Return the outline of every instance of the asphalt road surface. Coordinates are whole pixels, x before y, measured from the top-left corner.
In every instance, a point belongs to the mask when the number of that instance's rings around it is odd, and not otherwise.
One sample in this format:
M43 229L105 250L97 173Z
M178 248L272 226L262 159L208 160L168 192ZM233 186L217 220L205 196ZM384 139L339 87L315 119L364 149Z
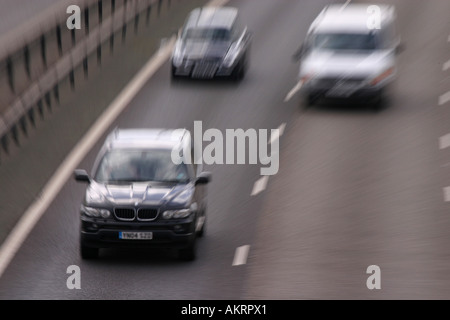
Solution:
M206 237L200 240L198 260L189 263L181 262L168 252L105 250L98 261L82 261L78 252L78 210L85 186L68 181L27 239L0 280L0 299L426 299L450 299L449 253L450 219L445 188L450 185L450 150L439 143L450 130L450 104L445 98L450 86L450 69L444 66L449 61L450 1L395 0L404 50L399 56L399 74L393 90L390 104L379 113L363 106L324 105L303 111L296 96L284 103L285 96L295 84L298 65L291 61L291 55L297 48L313 19L329 1L248 0L228 2L239 9L253 36L250 71L240 84L191 82L171 84L167 62L147 83L112 127L192 127L195 120L202 120L204 129L273 129L285 124L284 134L280 138L280 171L268 179L266 188L252 196L261 165L215 165L205 168L213 173L213 181L209 187L209 214ZM381 269L381 290L368 290L366 268L375 264ZM81 270L81 290L68 290L66 268L77 264ZM248 256L241 265L233 265L237 248L249 245ZM78 167L89 169L100 146L99 142ZM100 100L103 92L96 92Z

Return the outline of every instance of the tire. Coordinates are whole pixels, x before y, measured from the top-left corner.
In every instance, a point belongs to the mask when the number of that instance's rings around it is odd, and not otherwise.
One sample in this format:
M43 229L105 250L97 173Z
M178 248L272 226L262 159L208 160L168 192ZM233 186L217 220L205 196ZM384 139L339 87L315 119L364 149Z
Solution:
M80 245L80 252L82 259L88 260L90 259L94 259L98 258L99 254L99 250L98 248L94 248L83 246L85 245Z
M196 236L195 239L190 243L188 247L184 248L179 250L179 259L185 261L194 261L196 258L197 245L196 244Z
M241 60L233 71L231 78L235 81L238 82L244 79L246 71L245 64L243 60Z
M303 110L307 110L312 107L315 103L316 102L316 98L315 98L310 94L304 94L306 95L302 96L300 105Z
M199 238L203 238L205 235L206 231L206 215L202 215L205 217L205 219L202 226L201 231L200 229L197 233L197 237Z

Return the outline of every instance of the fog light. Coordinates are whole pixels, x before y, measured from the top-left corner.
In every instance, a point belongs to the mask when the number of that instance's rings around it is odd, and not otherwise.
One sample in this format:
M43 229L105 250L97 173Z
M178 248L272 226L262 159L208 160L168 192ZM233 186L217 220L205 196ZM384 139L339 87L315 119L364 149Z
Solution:
M174 227L174 231L179 231L183 230L183 227L180 225L175 225Z

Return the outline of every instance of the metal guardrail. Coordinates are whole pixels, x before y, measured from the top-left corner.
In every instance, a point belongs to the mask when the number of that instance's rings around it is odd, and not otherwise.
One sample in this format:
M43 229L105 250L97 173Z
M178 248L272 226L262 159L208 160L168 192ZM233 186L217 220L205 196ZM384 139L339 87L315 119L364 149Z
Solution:
M88 57L97 51L97 59L101 61L102 45L109 40L112 49L116 34L121 33L123 40L126 36L128 24L133 21L136 32L141 14L145 14L145 18L148 24L153 7L160 13L162 5L171 5L171 0L64 0L48 10L34 20L0 38L0 64L3 63L8 85L13 98L6 108L0 110L0 140L3 150L8 153L8 134L15 143L19 145L18 134L19 128L26 134L26 124L27 118L34 122L33 110L36 106L42 113L43 103L50 104L52 94L59 101L59 86L62 80L69 78L72 88L74 85L74 69L82 65L86 75L88 71ZM66 22L69 15L66 11L69 5L76 5L80 7L85 30L68 30ZM15 68L13 56L25 68L27 86L22 90L16 87L15 80ZM38 52L41 67L41 71L32 76L31 48L32 45L39 47ZM63 47L63 35L70 37L68 48ZM56 50L56 56L53 63L49 63L48 53L55 55ZM83 34L81 39L76 39L79 33ZM91 15L95 10L95 16L94 20ZM50 49L50 42L55 42L52 47ZM106 13L105 7L109 9Z

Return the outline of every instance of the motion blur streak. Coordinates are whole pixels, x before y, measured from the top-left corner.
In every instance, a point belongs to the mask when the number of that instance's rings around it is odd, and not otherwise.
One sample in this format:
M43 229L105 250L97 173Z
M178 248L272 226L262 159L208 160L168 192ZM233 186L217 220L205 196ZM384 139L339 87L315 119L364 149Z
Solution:
M398 29L405 47L398 57L398 69L389 104L376 113L364 104L354 105L321 103L308 110L301 109L298 94L285 103L283 99L298 81L299 64L292 62L291 57L304 39L309 26L325 5L344 1L316 0L231 0L228 4L239 8L242 19L253 33L250 68L244 80L237 85L233 83L190 81L171 84L170 64L166 62L142 88L113 125L120 127L160 127L193 129L194 121L202 121L205 128L229 129L246 128L270 129L286 122L286 129L280 141L280 169L257 197L250 196L256 181L261 178L258 165L213 165L205 168L214 175L209 190L207 231L198 246L199 259L192 263L179 263L169 254L152 251L105 250L98 261L82 261L78 253L79 207L85 189L68 180L48 207L0 278L0 299L7 299L318 299L450 299L450 256L448 252L450 221L447 188L450 182L450 148L440 149L437 140L450 132L450 109L448 104L437 107L438 98L450 90L450 80L441 65L450 59L448 45L450 1L399 0L382 2L395 4L398 15ZM82 271L81 290L68 291L66 268L77 264ZM380 267L381 290L369 290L366 285L369 275L366 271L372 264ZM99 103L109 91L96 83L92 91L86 90L90 106ZM236 249L244 245L252 246L244 266L232 267ZM126 58L116 62L117 69L132 62L143 44L128 49ZM94 147L80 163L80 168L90 168L98 150ZM112 86L117 80L112 76L107 83Z

